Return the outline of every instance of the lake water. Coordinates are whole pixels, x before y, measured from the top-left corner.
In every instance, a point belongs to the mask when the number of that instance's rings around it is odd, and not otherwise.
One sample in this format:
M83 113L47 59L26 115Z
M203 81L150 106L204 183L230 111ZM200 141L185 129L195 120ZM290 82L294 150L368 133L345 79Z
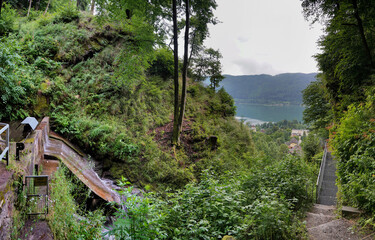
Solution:
M242 118L246 123L249 122L252 124L260 124L266 122L275 122L285 120L295 120L302 121L304 107L297 105L269 106L271 105L258 105L246 103L241 103L235 102L237 109L237 118L240 119Z

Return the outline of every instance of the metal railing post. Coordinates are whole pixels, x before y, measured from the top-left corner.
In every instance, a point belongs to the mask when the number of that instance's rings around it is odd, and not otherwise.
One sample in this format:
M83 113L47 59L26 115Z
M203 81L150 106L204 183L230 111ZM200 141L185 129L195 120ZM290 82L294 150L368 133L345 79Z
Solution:
M323 179L325 167L327 152L327 143L325 143L324 148L324 152L321 163L320 168L320 169L316 184L316 203L318 203L319 197L320 195L320 191Z

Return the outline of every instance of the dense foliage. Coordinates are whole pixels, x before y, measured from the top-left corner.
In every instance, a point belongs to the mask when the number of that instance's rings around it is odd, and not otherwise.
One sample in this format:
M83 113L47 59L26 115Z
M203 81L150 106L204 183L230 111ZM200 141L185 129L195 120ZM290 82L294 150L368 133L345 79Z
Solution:
M2 107L7 110L1 113L0 120L20 119L28 114L38 117L50 115L52 128L77 145L97 160L102 176L118 179L124 176L137 186L157 193L141 198L131 195L131 189L122 192L127 195L125 208L117 206L116 220L109 233L119 238L138 239L214 239L230 234L242 239L261 238L289 239L301 234L303 227L299 220L301 214L312 201L315 166L299 156L290 156L285 142L290 139L290 128L300 123L280 123L265 133L251 133L248 127L234 119L235 112L234 99L223 89L216 91L190 79L186 83L187 103L179 148L172 148L170 144L173 117L172 53L161 41L165 35L160 32L160 21L165 5L157 5L157 1L124 1L124 5L116 5L116 1L98 1L101 17L78 11L74 4L64 4L45 13L32 11L28 17L17 18L18 23L17 31L2 39L0 54ZM79 210L73 196L73 187L63 170L58 171L52 183L52 213L49 219L55 237L59 239L100 238L101 219L98 213L91 215ZM194 21L213 21L214 19L200 19L199 4L205 5L206 1L194 1ZM207 28L195 29L197 43L208 35ZM216 56L214 68L220 68ZM126 7L134 9L128 15ZM192 28L202 27L197 22ZM146 8L152 3L155 8Z
M0 106L2 110L0 113L0 119L4 118L7 119L16 119L25 117L28 111L23 106L32 107L33 99L31 96L36 93L37 87L39 83L39 72L32 69L33 66L25 62L23 58L19 54L20 47L18 42L10 40L6 41L0 41L0 83L1 85L0 92L1 97Z
M122 193L128 198L124 204L128 206L126 210L118 209L119 219L110 232L118 237L125 236L129 239L139 239L139 236L143 236L147 239L217 239L229 234L239 239L293 239L301 236L303 228L296 215L296 211L311 204L313 195L305 190L313 190L314 183L310 166L300 158L289 156L281 160L268 165L266 169L256 169L245 176L240 176L233 173L229 173L218 177L209 170L204 171L201 181L197 183L187 184L183 189L176 192L168 192L160 196L148 195L144 199L131 194L132 188Z
M320 21L324 24L325 33L319 42L322 52L316 55L317 62L322 72L319 76L319 81L311 84L304 92L304 102L307 106L304 117L305 121L309 123L323 136L327 136L327 129L330 133L330 143L334 151L337 161L340 204L356 206L363 210L368 214L366 222L373 226L375 213L374 204L374 167L373 148L375 141L373 134L374 111L373 107L374 93L374 62L375 46L373 42L375 35L373 30L375 22L374 17L375 5L373 1L357 0L344 0L340 1L324 0L302 0L305 17L313 22Z
M343 194L343 202L349 204L359 207L370 213L374 216L375 212L375 201L373 189L374 189L375 166L374 151L375 132L374 115L374 99L373 90L368 92L368 99L365 105L351 105L340 121L340 125L334 128L333 142L336 154L339 159L338 174L340 180L341 190Z
M55 239L64 239L68 240L75 239L83 239L92 240L101 239L101 230L104 219L100 211L94 212L89 212L86 214L82 212L72 196L72 193L74 188L72 184L66 176L68 169L62 166L55 174L50 184L51 188L50 198L51 202L49 209L50 213L48 217L49 219L49 225L53 234Z

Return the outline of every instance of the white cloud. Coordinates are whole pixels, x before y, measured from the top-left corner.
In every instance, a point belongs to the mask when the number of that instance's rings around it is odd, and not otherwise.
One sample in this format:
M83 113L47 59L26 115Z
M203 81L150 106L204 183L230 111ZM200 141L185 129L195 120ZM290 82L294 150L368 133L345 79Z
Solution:
M267 63L262 63L258 62L253 59L248 59L240 58L242 59L234 60L233 62L234 66L235 64L241 72L238 72L237 75L254 75L267 73L268 74L273 75L281 73L281 71L276 70L271 64Z
M249 39L243 36L239 36L237 39L239 42L244 43L248 42Z
M274 74L282 72L313 72L317 71L316 63L313 57L318 51L316 42L322 33L320 26L315 26L312 30L309 23L303 18L301 4L300 0L230 0L217 0L218 6L215 14L222 23L214 26L210 26L211 38L206 40L206 45L220 50L223 55L222 61L224 73L236 75L245 74L258 73Z

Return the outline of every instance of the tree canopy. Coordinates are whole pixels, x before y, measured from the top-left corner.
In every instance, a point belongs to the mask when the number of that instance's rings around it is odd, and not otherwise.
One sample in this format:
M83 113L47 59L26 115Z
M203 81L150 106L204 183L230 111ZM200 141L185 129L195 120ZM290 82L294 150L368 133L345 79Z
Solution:
M374 56L375 46L372 40L375 36L372 30L375 26L374 16L375 8L375 4L373 1L359 0L344 0L340 1L332 0L303 0L302 5L305 17L313 22L320 21L324 24L325 30L325 35L320 39L319 44L322 52L315 56L317 60L319 68L322 72L322 79L329 95L329 99L337 111L343 110L352 102L356 102L364 100L363 87L367 86L372 83L372 75L375 69L373 57Z

